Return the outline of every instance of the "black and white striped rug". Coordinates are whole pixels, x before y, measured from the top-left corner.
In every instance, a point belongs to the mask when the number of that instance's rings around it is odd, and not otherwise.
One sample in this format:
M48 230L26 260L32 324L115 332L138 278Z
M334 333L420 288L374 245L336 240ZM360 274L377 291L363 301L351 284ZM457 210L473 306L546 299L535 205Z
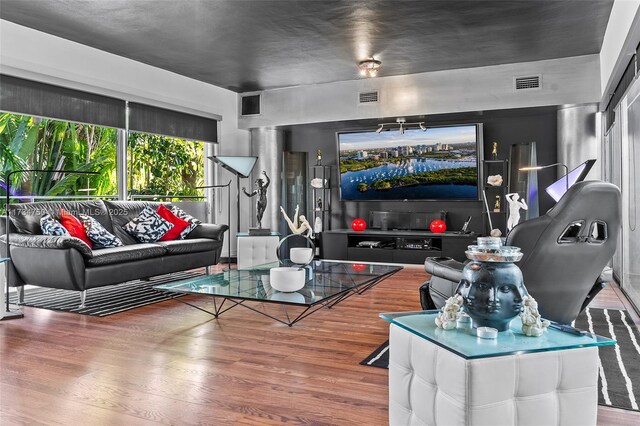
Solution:
M86 297L85 308L79 309L80 293L76 291L45 288L39 287L33 287L25 289L24 306L102 317L171 299L179 295L161 292L153 290L153 286L174 282L194 277L203 274L201 272L187 271L152 278L148 281L136 280L114 285L89 289ZM12 293L10 297L11 303L17 303L17 293Z
M619 342L614 346L599 347L599 404L629 410L639 410L640 398L640 332L626 310L588 308L575 322L575 327L602 336L611 338ZM389 358L389 345L386 341L359 364L382 368L388 368Z

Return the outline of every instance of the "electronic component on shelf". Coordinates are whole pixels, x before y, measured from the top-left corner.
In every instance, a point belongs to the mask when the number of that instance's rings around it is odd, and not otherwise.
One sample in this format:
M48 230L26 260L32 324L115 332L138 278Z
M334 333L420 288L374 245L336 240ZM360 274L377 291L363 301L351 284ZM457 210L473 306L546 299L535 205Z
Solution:
M381 241L360 241L357 245L357 247L374 248L378 248L382 246L382 245Z
M397 240L396 247L399 249L424 250L433 249L432 239L425 239L403 238L398 238Z

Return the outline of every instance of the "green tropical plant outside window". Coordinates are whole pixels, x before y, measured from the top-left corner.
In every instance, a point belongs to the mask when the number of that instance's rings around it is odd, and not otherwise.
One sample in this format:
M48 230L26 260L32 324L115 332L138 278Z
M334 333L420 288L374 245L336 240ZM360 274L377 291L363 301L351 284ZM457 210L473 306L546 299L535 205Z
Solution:
M162 195L191 196L204 197L204 190L195 188L204 185L204 143L151 134L131 132L129 136L128 143L128 186L130 195Z
M118 130L113 128L0 112L0 198L6 196L6 176L10 171L22 169L55 169L89 171L98 172L98 175L82 175L46 173L27 173L14 175L11 182L12 196L35 196L58 197L85 195L100 197L117 195L117 173L116 153ZM204 184L204 143L144 133L131 133L128 142L129 168L128 183L131 194L190 196L203 196L203 190L195 188ZM0 201L0 211L4 210L4 201Z

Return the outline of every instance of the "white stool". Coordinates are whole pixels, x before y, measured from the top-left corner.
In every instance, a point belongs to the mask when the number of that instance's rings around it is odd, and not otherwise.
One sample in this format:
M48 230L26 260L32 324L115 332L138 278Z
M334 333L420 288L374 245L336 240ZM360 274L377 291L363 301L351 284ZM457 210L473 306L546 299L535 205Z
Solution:
M255 266L268 263L277 262L276 250L280 237L280 233L273 233L267 236L250 236L245 233L239 233L237 240L237 269L248 269Z

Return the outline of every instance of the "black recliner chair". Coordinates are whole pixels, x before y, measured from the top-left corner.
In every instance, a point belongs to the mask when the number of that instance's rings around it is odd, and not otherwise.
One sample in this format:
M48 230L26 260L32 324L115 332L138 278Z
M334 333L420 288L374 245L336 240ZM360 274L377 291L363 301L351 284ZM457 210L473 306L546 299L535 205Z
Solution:
M563 324L570 324L605 285L600 276L604 268L612 258L616 249L620 231L621 217L620 191L615 185L599 181L585 181L573 185L553 208L544 215L518 224L508 235L505 244L520 247L524 255L518 265L522 270L526 289L538 302L542 317ZM449 258L427 258L424 269L433 276L421 287L421 301L424 309L442 308L446 299L454 294L461 277L464 264Z

